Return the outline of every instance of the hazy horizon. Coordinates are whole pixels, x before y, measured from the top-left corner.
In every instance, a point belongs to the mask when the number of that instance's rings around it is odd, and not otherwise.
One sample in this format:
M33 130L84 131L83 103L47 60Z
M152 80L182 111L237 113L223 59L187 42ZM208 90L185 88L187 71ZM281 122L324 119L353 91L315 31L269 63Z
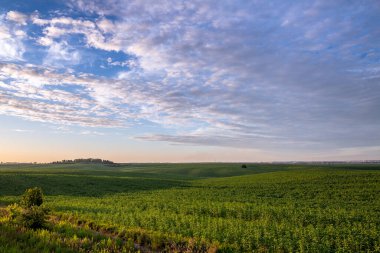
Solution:
M254 1L133 1L117 0L104 2L99 0L39 1L4 0L0 7L0 162L50 162L59 160L92 157L121 162L239 162L380 160L380 4L376 1Z

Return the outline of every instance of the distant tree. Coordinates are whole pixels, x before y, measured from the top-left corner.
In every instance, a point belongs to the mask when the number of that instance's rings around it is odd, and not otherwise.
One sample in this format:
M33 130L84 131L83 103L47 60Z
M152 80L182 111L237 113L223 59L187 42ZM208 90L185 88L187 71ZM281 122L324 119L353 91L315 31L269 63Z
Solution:
M114 165L118 165L113 162L109 160L104 160L97 158L89 158L85 159L83 158L79 158L77 159L71 160L67 160L55 161L51 163L54 164L78 164L76 163L85 164L97 164Z
M247 168L247 165L246 164L242 164L241 167L242 168Z
M115 163L109 160L103 160L102 163L105 164L113 164Z

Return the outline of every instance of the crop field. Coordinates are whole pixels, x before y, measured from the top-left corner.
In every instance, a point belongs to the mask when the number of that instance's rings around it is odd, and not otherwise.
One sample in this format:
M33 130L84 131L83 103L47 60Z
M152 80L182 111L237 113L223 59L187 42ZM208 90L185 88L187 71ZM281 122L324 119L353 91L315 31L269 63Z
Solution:
M0 252L215 252L380 252L380 165L309 165L247 164L247 168L242 168L240 164L124 164L117 166L89 164L69 164L37 165L0 165ZM43 188L45 205L50 209L49 224L45 229L28 229L8 222L6 206L19 201L25 189L36 186Z

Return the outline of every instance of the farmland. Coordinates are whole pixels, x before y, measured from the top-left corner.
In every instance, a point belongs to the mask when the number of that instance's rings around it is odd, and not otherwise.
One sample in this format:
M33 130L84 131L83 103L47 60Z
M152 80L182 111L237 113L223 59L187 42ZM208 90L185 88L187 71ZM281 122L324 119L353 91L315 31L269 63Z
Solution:
M114 167L104 165L68 164L38 165L0 165L0 203L2 207L0 227L0 252L131 252L136 251L261 252L380 252L380 165L300 165L248 164L247 168L242 168L240 164L125 164ZM5 206L19 201L25 189L35 186L41 187L45 195L45 204L51 209L50 226L44 229L30 230L7 222Z

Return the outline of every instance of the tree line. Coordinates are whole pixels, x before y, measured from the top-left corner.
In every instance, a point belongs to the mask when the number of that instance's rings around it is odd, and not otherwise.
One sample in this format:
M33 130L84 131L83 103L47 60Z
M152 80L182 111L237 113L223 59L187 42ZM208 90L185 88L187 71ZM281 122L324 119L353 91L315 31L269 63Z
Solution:
M51 163L54 164L71 164L82 163L89 164L106 164L111 165L115 164L115 163L109 160L105 160L96 158L89 158L83 159L85 158L80 158L78 159L71 160L67 160L55 161Z

